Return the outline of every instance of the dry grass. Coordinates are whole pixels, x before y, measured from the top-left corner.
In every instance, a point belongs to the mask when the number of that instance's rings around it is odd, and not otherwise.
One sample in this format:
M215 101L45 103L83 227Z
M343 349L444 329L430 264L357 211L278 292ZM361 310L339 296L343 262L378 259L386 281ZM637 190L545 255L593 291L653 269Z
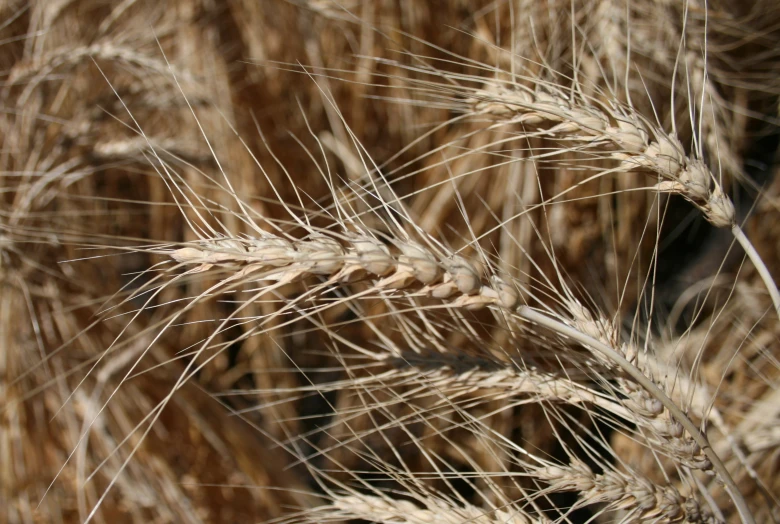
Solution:
M563 0L460 1L286 0L17 1L0 4L2 93L0 169L0 522L608 522L777 522L780 518L780 418L778 346L780 299L773 279L780 261L776 170L780 9L771 0L698 2Z

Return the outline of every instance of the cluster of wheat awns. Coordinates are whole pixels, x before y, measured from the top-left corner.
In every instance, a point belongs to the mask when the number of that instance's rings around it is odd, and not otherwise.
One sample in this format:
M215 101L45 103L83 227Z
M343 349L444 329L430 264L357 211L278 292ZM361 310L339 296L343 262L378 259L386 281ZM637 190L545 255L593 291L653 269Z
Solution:
M19 1L0 4L3 77L0 238L0 521L244 522L521 523L546 522L767 522L780 520L780 365L778 361L780 298L773 276L779 259L774 155L777 148L780 7L768 1L466 0L452 2L348 0Z

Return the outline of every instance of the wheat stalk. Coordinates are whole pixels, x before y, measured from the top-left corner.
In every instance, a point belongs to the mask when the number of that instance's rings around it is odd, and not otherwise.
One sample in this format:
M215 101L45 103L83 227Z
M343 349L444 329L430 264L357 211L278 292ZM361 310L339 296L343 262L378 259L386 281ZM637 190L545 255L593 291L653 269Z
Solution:
M507 88L504 84L494 84L479 92L466 102L473 105L473 113L502 118L500 125L519 124L525 127L543 128L541 135L586 145L590 149L608 146L616 149L608 157L621 162L619 170L628 171L643 169L652 171L664 179L653 187L661 192L679 194L695 205L715 227L729 228L758 271L772 300L777 314L780 319L780 292L766 266L736 220L734 206L703 161L690 159L675 136L659 132L648 122L635 113L620 111L614 106L611 110L571 99L549 85L538 91Z

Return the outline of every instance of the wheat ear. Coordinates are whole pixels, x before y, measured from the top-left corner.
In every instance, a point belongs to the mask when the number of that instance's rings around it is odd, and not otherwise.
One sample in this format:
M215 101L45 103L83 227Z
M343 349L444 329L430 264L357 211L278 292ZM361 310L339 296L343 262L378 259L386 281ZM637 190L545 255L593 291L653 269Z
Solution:
M693 496L684 496L672 486L661 486L633 471L627 474L614 470L609 470L602 474L596 474L583 462L576 462L570 465L560 466L550 466L532 469L533 474L549 484L549 491L575 491L581 494L577 505L606 504L607 510L621 510L627 512L627 520L642 522L648 521L669 523L684 522L707 524L722 523Z
M653 187L661 192L679 194L698 208L709 222L720 228L728 227L756 268L773 302L776 313L780 319L780 291L762 259L737 222L733 203L704 162L687 156L677 137L658 130L648 121L637 114L614 104L610 107L591 104L584 99L573 98L550 86L533 91L529 89L509 88L502 84L489 84L488 88L479 91L467 100L474 115L484 114L501 119L498 125L517 124L538 129L535 134L587 146L589 150L607 148L609 157L620 162L619 171L649 170L663 179Z
M418 398L436 394L441 397L431 407L442 407L457 403L459 399L477 391L482 399L489 398L493 400L529 396L535 402L553 402L579 406L592 406L638 426L658 438L656 445L691 468L706 470L712 466L696 443L684 436L683 426L671 419L661 403L629 381L618 378L625 399L617 399L607 393L577 382L569 371L564 375L527 367L521 362L498 362L490 358L458 354L454 355L437 353L423 354L409 352L400 354L376 354L376 363L391 367L381 373L313 386L296 388L297 392L312 391L323 392L358 388L366 390L400 386L415 386L410 391L398 394L392 403L406 403ZM692 406L696 415L701 418L708 417L708 407L703 400ZM719 423L719 413L709 414Z
M295 519L285 520L284 523L325 522L359 519L371 522L393 524L429 524L433 523L450 524L535 524L549 523L549 519L529 517L518 509L509 510L504 508L489 510L470 505L456 505L450 502L431 497L415 496L415 500L420 504L407 500L383 496L354 493L353 494L333 495L330 503L314 508L302 515L303 520Z
M707 457L725 485L744 523L753 523L754 520L745 500L725 465L714 451L706 438L681 409L652 381L615 349L584 333L544 314L538 312L526 306L521 306L516 313L519 317L535 323L572 339L600 353L618 366L629 375L667 409L674 419L682 425Z
M494 303L505 309L517 307L519 295L513 286L496 276L485 282L473 264L463 257L456 255L443 259L421 244L411 241L394 241L398 251L394 252L377 239L365 232L346 236L342 239L345 246L333 237L317 234L295 242L270 234L258 239L238 240L234 239L200 242L167 253L180 264L195 265L191 272L203 272L215 267L233 267L238 270L228 280L233 281L251 277L255 273L261 274L261 279L291 282L314 276L327 276L327 283L347 284L379 278L371 289L375 292L405 289L416 284L421 286L417 295L444 300L450 299L449 306L476 311Z

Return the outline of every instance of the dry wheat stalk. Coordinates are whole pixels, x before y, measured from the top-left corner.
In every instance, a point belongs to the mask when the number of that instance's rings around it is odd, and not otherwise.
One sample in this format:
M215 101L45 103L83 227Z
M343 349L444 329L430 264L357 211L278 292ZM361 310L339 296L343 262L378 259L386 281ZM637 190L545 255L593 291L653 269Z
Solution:
M707 470L711 468L712 464L702 451L700 445L691 437L686 435L682 425L673 417L660 400L654 397L641 385L636 383L627 377L618 377L617 380L623 393L628 397L627 406L640 426L650 430L650 437L657 446L669 451L682 463L692 468ZM637 364L638 368L642 370L655 367L642 361L651 359L645 355L631 342L620 344L618 332L613 323L601 316L595 317L576 300L568 300L565 305L572 316L571 325L579 331L612 348L619 348L620 353L629 361ZM707 405L699 405L696 415L702 419L707 411ZM601 362L608 366L615 365L599 354ZM660 388L664 388L664 384L658 384Z
M714 226L730 229L757 269L775 306L776 313L780 319L780 292L767 268L737 222L733 203L702 160L693 160L685 155L683 147L675 136L665 134L639 115L615 105L599 107L580 99L573 99L554 87L540 83L540 89L533 91L516 86L494 83L477 92L464 102L470 104L474 115L486 114L501 119L498 125L520 124L524 127L541 129L534 134L582 144L590 151L605 146L615 149L608 156L620 162L619 171L650 170L663 179L653 187L660 192L679 194L696 206Z

